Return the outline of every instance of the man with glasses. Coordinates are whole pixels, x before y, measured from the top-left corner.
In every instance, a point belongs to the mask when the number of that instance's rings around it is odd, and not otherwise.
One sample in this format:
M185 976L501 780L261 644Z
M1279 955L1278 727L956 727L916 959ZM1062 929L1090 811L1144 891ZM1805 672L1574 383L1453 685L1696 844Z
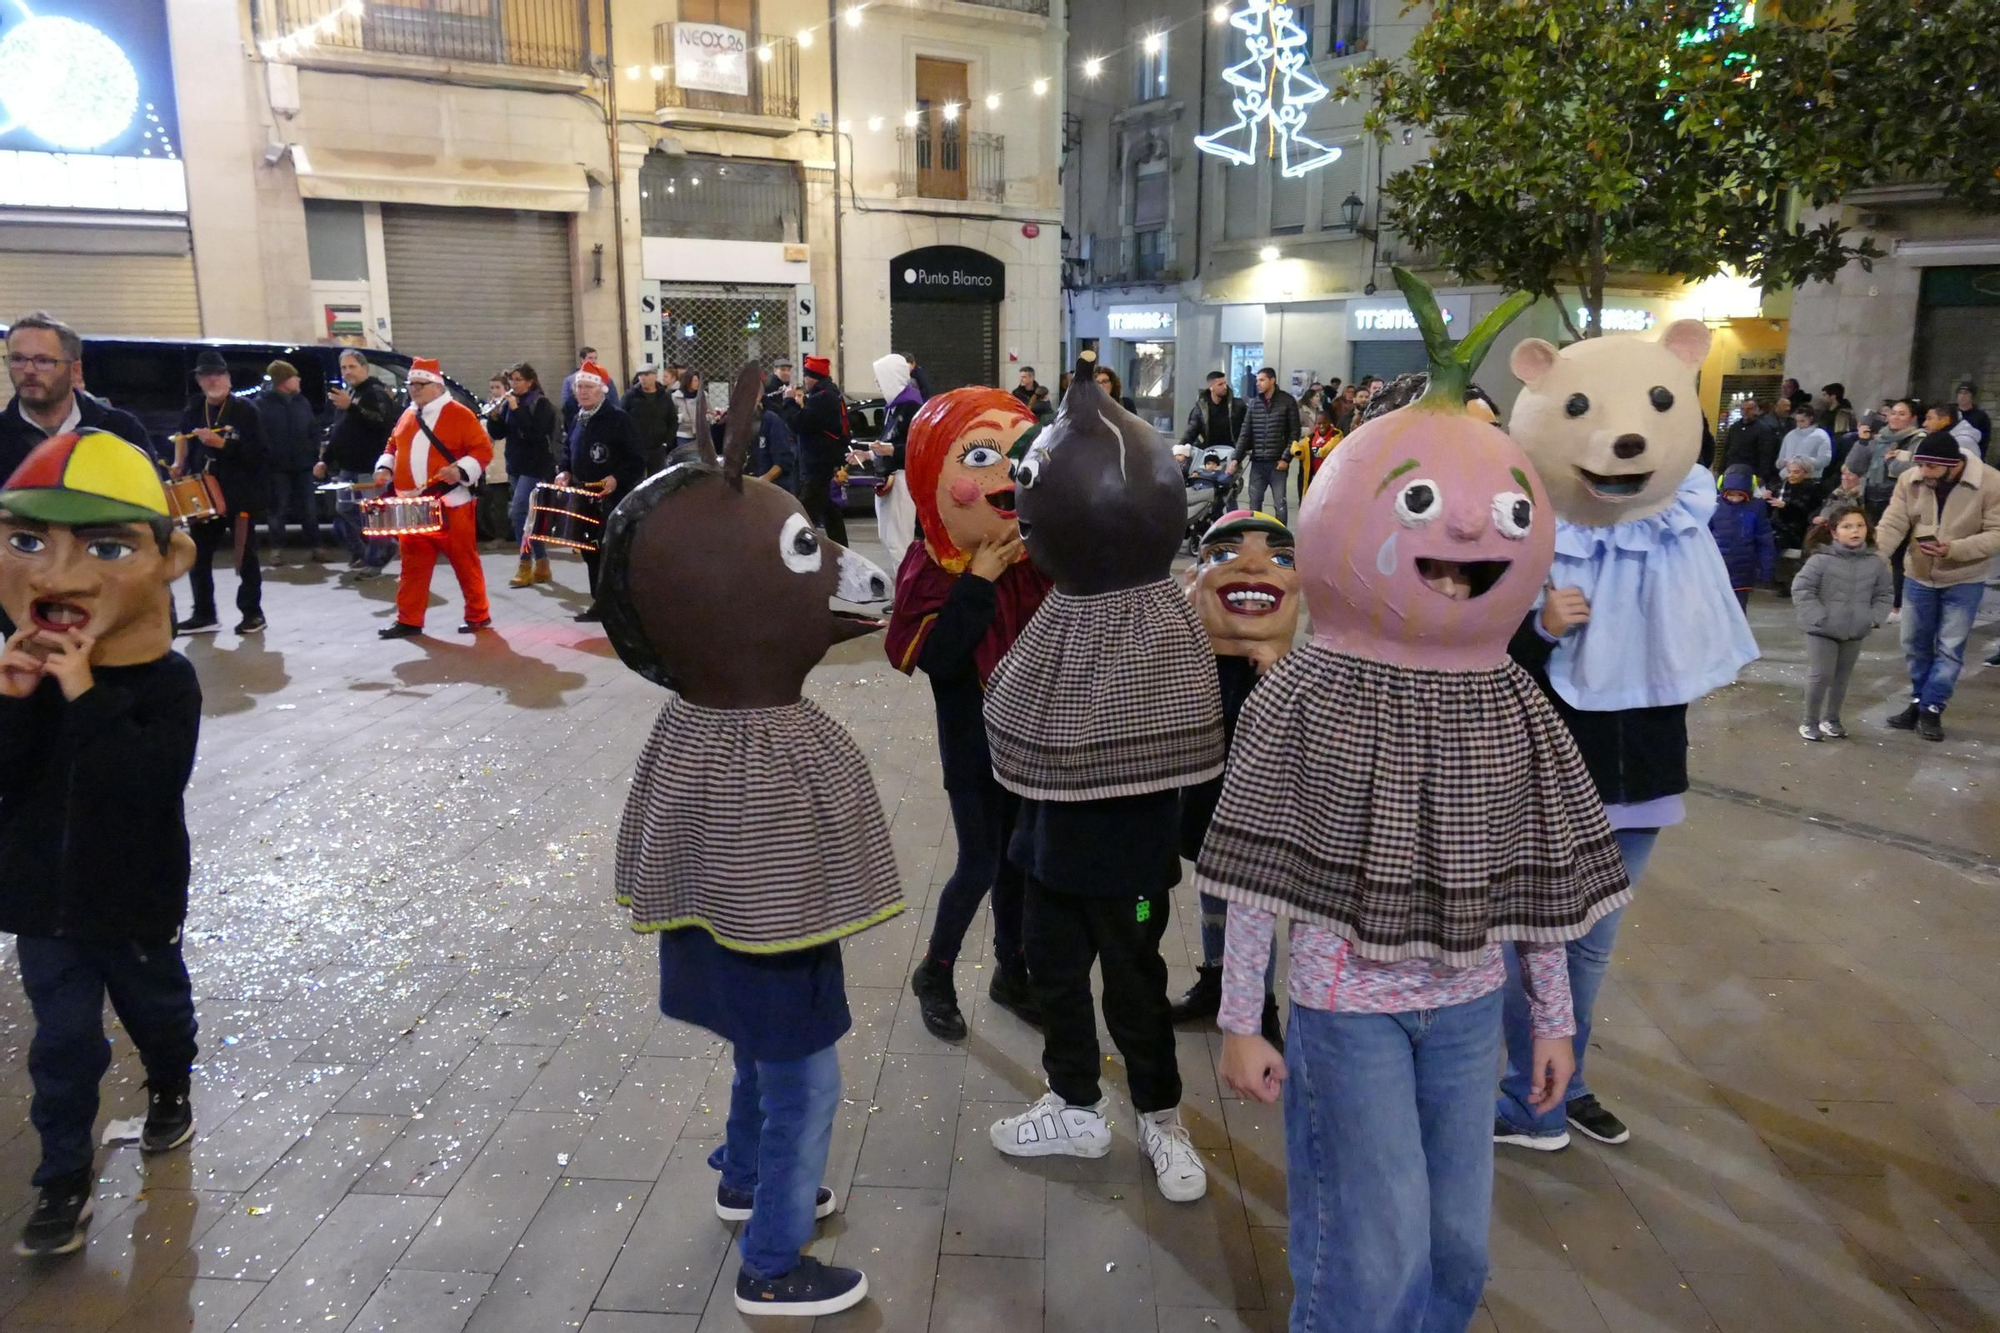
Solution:
M152 447L145 429L134 415L115 408L76 387L80 374L82 342L76 331L46 312L38 311L15 320L7 334L7 360L14 396L0 416L0 476L11 475L34 447L53 435L95 429L109 432L151 453Z

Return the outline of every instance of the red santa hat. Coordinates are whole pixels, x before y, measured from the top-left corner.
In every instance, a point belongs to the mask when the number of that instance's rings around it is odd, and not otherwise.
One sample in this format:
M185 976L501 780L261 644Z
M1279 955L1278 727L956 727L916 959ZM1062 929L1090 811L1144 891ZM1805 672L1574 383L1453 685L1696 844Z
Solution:
M808 355L803 358L804 371L808 375L823 379L830 378L830 361L827 357Z
M575 374L573 383L593 383L606 389L610 388L612 381L609 372L595 361L585 361Z
M406 379L412 383L432 383L441 385L445 383L439 362L436 358L414 357Z

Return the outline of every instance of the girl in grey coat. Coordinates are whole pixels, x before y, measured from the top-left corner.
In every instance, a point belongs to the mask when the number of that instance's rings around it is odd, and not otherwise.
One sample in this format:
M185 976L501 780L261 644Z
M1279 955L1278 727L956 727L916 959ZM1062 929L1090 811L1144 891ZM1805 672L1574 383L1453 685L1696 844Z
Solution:
M1839 715L1854 665L1867 635L1885 619L1893 604L1893 576L1887 563L1873 550L1867 516L1859 507L1848 507L1828 516L1832 538L1809 558L1792 583L1792 596L1801 628L1806 632L1808 678L1804 719L1798 730L1803 739L1814 742L1846 737Z

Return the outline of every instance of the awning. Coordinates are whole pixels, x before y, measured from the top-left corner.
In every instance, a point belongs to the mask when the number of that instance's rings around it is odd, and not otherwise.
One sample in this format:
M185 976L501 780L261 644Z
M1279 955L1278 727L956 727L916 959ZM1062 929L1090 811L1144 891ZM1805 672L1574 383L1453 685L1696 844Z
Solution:
M307 198L581 213L588 207L589 189L583 166L292 145L291 152L301 195Z

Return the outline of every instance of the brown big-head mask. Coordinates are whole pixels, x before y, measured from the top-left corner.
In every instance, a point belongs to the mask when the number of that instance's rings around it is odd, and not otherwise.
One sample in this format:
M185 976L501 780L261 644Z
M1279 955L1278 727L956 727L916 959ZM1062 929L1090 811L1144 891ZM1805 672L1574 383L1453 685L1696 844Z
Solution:
M1020 531L1032 560L1065 595L1090 595L1144 585L1167 577L1186 525L1185 481L1169 449L1151 426L1123 408L1095 383L1090 364L1080 363L1053 423L1036 438L1016 468L1016 504Z

